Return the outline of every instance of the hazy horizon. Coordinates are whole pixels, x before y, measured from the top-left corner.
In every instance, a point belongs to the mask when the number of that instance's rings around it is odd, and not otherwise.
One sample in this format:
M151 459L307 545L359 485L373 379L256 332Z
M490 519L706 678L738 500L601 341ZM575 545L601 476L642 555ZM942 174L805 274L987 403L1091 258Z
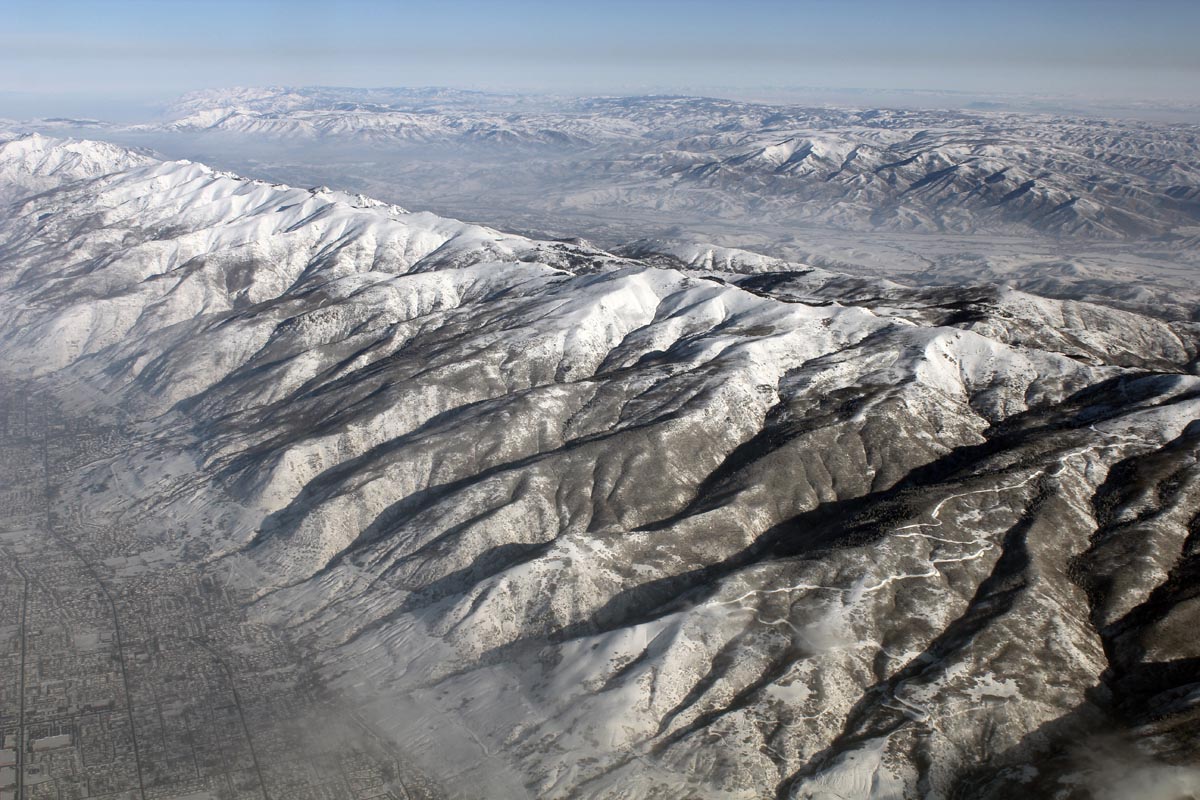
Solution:
M681 93L770 100L832 92L1048 96L1097 103L1195 104L1200 101L1200 58L1192 38L1200 23L1200 5L1179 0L1140 2L1069 0L958 3L930 0L903 3L871 1L679 0L562 4L531 0L500 4L463 0L434 4L349 0L339 2L188 0L167 4L128 0L34 4L3 0L8 29L0 35L0 116L90 115L104 118L141 117L186 91L229 86L443 86L490 91L573 94Z

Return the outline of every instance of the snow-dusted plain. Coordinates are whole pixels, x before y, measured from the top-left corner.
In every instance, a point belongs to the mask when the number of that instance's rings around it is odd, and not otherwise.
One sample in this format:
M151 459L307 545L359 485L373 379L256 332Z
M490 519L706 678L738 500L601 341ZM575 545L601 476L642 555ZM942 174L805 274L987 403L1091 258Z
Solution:
M256 595L254 615L289 630L344 700L411 752L453 797L981 798L1111 796L1113 759L1086 755L1119 741L1128 785L1157 791L1200 778L1196 576L1200 495L1200 384L1193 293L1149 314L1091 287L1072 300L994 284L920 287L706 245L642 240L615 254L583 244L529 239L336 191L287 187L93 142L26 136L0 144L0 182L10 202L0 222L0 346L9 376L33 375L79 414L121 414L138 437L129 451L79 469L63 489L88 519L129 536L130 569L156 570L189 558ZM752 146L737 133L724 145L745 155L687 167L696 181L780 165L883 157L837 139ZM1121 235L1135 211L1094 216L1079 202L1072 223ZM201 102L180 124L223 124ZM274 110L289 121L304 105Z

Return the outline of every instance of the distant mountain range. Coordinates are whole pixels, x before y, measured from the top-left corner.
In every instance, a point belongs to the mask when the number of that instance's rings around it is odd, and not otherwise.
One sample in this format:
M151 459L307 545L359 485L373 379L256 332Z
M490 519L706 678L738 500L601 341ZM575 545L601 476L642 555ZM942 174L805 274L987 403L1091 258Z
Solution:
M622 207L688 219L756 220L778 225L823 225L842 229L949 233L1036 234L1110 240L1187 239L1200 224L1200 126L1000 112L829 109L760 105L708 99L667 97L560 99L435 90L248 89L199 92L179 100L164 122L104 129L161 143L181 135L201 150L227 137L262 143L363 145L351 159L384 160L383 172L413 181L400 151L389 165L387 153L413 147L436 148L474 160L484 190L498 189L531 159L541 180L516 193L517 205L530 211ZM421 179L445 194L454 190L427 175ZM42 127L80 128L69 119Z

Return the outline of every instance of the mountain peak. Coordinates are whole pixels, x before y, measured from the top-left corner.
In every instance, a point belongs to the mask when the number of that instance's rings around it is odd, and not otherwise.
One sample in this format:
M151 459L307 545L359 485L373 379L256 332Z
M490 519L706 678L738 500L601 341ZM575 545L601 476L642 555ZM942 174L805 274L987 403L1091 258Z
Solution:
M13 199L23 193L40 192L76 181L94 178L154 163L154 159L146 152L100 141L52 138L36 133L29 133L0 143L0 199Z

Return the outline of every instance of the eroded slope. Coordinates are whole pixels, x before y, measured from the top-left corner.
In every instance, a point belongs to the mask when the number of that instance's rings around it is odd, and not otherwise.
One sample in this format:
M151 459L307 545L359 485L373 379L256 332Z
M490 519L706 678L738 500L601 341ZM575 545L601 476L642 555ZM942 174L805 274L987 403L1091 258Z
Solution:
M1183 633L1195 620L1193 568L1197 390L1195 327L1101 306L988 288L915 290L873 281L734 256L692 268L677 255L627 259L575 245L526 239L345 195L262 184L186 162L154 162L96 177L72 176L55 190L17 200L0 226L4 367L35 371L83 411L115 404L142 430L143 445L80 471L77 482L86 513L126 529L146 568L194 557L257 593L257 613L303 638L328 680L464 795L590 797L1010 796L1016 790L1102 797L1101 770L1070 747L1102 732L1153 776L1195 777L1195 648Z

